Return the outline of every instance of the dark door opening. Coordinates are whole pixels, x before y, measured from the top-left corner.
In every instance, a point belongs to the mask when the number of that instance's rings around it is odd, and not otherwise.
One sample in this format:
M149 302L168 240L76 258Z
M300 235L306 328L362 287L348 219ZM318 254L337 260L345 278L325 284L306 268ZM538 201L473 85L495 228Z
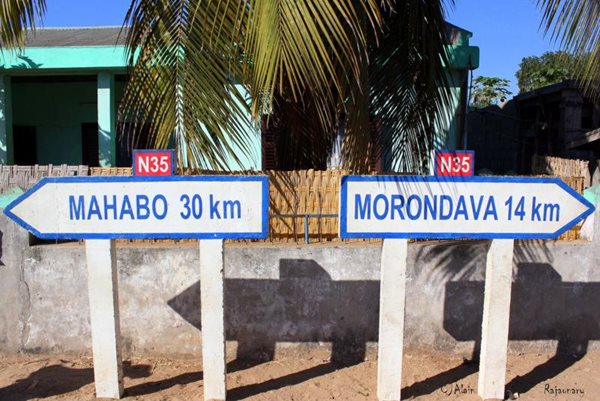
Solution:
M82 164L92 167L99 167L99 154L98 131L98 124L94 122L95 123L83 123L81 126L81 130L82 136L81 140L82 146Z
M14 165L35 165L37 162L37 149L36 128L33 126L13 126L13 136L14 158Z

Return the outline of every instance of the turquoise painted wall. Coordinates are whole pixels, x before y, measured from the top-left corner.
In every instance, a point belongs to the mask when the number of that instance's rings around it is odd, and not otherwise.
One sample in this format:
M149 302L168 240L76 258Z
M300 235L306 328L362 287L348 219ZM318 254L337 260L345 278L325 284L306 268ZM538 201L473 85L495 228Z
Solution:
M42 164L82 164L81 123L97 123L97 81L82 82L57 82L53 83L27 82L12 82L12 101L13 125L35 126L37 143L36 147L37 155L37 163ZM117 100L121 97L123 89L123 82L118 82L116 86Z
M229 159L228 165L232 171L236 171L251 170L258 171L262 169L261 132L259 126L252 123L250 116L247 116L247 120L243 122L239 122L248 126L247 133L249 140L248 148L249 152L247 153L242 152L237 146L233 146L240 160L240 163L236 163L233 159ZM236 85L236 87L249 105L251 101L250 95L246 89L241 85Z
M18 125L35 126L37 131L37 143L38 163L43 164L49 163L56 164L63 163L80 164L82 159L81 150L81 122L97 122L97 84L94 80L89 82L31 83L14 83L12 87L12 96L13 124ZM27 48L22 54L4 53L0 52L0 70L4 70L7 75L31 76L52 74L95 75L100 71L109 71L124 73L126 67L124 46L89 46L87 47L69 47ZM479 60L479 49L469 45L470 32L459 30L459 39L449 47L449 70L460 71L469 68L477 68ZM234 170L243 169L261 169L261 140L260 129L250 129L250 155L243 156L241 165L231 162L230 168ZM452 118L436 130L439 139L438 146L452 149L457 146L456 128L455 119ZM115 104L122 98L124 82L115 82ZM452 92L458 102L461 88L455 87ZM450 107L456 112L457 104ZM7 138L9 147L11 138Z
M97 71L100 69L122 69L126 67L126 52L124 46L69 46L65 47L42 47L38 48L34 47L26 48L20 53L0 51L0 68L7 70L13 70L22 73L26 71L47 70L65 71L66 70L81 72L86 69L90 71Z

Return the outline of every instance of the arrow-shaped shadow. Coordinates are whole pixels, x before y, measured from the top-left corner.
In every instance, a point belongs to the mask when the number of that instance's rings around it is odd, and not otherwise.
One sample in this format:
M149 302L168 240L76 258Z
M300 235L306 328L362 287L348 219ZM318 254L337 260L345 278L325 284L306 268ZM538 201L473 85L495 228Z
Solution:
M558 345L556 355L524 376L517 377L507 385L507 389L513 392L524 393L537 384L557 375L572 365L587 353L589 340L600 340L600 282L596 283L563 282L561 277L551 265L546 263L519 263L512 289L509 336L510 340L534 341L539 340L558 340ZM451 281L446 284L444 308L444 329L459 341L474 341L480 344L484 289L484 281ZM476 348L474 356L480 351Z
M379 281L333 281L327 272L316 262L310 259L281 259L280 264L280 278L276 280L266 279L225 279L225 317L226 339L238 341L238 358L268 360L273 359L276 342L332 342L332 361L346 363L364 361L367 341L377 341L378 321ZM169 301L169 306L190 323L200 330L200 286L197 282Z

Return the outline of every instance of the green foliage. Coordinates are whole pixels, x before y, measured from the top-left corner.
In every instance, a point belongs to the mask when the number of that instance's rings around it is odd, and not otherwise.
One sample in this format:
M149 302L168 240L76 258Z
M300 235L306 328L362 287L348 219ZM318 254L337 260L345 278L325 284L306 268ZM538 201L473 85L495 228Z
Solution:
M179 160L187 160L192 167L227 169L226 160L235 156L233 144L242 149L250 142L246 132L249 126L274 111L284 114L286 131L276 133L296 138L286 142L285 154L312 159L306 152L323 153L341 121L346 126L342 148L346 168L367 171L373 150L369 119L375 115L398 146L386 149L409 161L413 155L427 155L432 142L432 127L445 111L450 99L446 76L444 0L396 0L253 0L235 1L169 0L133 0L126 21L130 26L128 37L133 73L121 105L121 119L139 122L151 121L151 136L155 146L163 148L174 134ZM243 84L251 96L251 104L244 103L233 83ZM297 144L303 145L301 149L292 148ZM139 50L137 59L132 49Z
M490 77L480 76L474 79L471 95L470 105L474 108L481 108L497 104L512 94L512 92L507 89L510 84L509 80L496 77Z
M24 45L25 34L25 30L29 27L35 28L36 19L41 19L46 9L45 0L0 0L0 48L5 47L10 49Z
M451 98L444 65L447 65L445 7L454 5L454 0L330 0L214 0L132 0L125 20L131 73L118 118L132 123L134 140L149 129L151 146L162 148L174 141L179 161L186 160L189 167L227 169L227 161L241 158L236 149L248 152L253 139L247 133L267 114L281 110L290 130L280 134L298 137L289 144L311 144L300 149L288 149L290 155L308 152L322 153L329 145L340 123L346 128L342 147L344 167L359 171L367 171L374 152L371 123L374 116L379 132L384 132L394 146L378 147L403 164L395 167L414 171L424 164L421 156L429 154L436 126L447 119ZM0 39L5 46L18 47L24 44L24 30L45 11L45 0L0 0ZM244 86L251 98L249 103L237 87Z
M598 21L600 21L600 1L596 0L537 0L538 7L543 12L542 21L546 34L551 33L552 39L558 41L562 49L575 57L579 77L588 95L600 97L600 31Z
M585 57L577 57L564 52L547 52L540 56L523 57L516 75L518 80L519 94L571 79L579 79L581 76L581 72L578 66L580 62L586 62Z

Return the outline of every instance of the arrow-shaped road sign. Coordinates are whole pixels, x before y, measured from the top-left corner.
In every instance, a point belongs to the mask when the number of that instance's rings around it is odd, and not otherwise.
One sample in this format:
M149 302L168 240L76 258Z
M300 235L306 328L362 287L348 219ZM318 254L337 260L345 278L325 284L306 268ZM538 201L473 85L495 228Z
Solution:
M33 187L9 204L4 211L7 216L39 237L49 239L167 238L188 238L211 239L238 238L265 238L268 233L268 176L172 176L168 177L74 177L44 178Z
M594 206L558 178L492 177L434 177L412 176L344 176L341 181L340 222L340 237L345 238L461 238L549 239L557 237L593 212Z

